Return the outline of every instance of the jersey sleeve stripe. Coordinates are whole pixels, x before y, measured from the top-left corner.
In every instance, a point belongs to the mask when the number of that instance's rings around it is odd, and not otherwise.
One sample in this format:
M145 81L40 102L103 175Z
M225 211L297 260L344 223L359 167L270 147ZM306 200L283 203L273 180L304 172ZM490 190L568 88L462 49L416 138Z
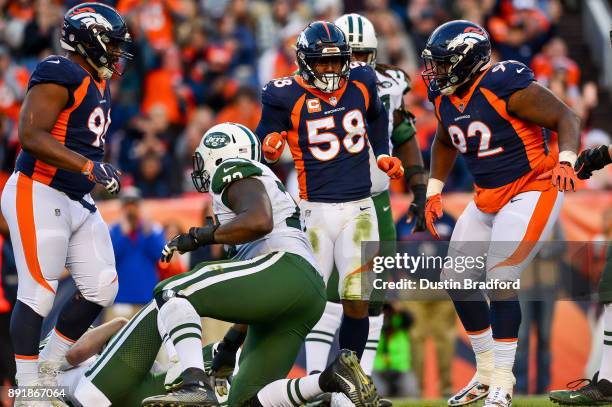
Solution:
M287 135L288 142L294 161L298 177L299 193L301 198L306 200L308 199L306 179L307 180L306 172L301 149L299 145L299 128L301 112L306 98L306 94L303 94L297 101L292 110L291 117L292 128L288 132L288 137Z
M65 144L65 140L67 132L67 128L71 113L81 104L87 93L90 82L90 77L88 76L83 79L81 85L74 91L74 102L71 107L63 110L60 114L54 126L50 132L53 137L61 144ZM51 165L36 159L32 176L33 179L46 185L50 184L57 171L57 168Z
M505 100L501 99L490 90L481 87L480 90L490 104L500 116L509 122L518 136L519 136L524 146L531 169L537 168L546 157L545 145L541 127L538 132L538 126L528 124L510 115L507 111L507 105Z
M364 97L365 108L367 112L369 107L369 103L370 99L369 92L366 86L362 83L356 80L351 81L359 88L362 93Z
M513 253L505 260L494 266L491 270L501 267L508 266L513 266L521 264L530 254L536 247L548 222L551 214L557 201L558 192L556 188L551 187L546 191L541 192L540 196L532 214L523 238Z
M55 291L43 276L38 259L37 250L36 232L33 205L33 180L19 172L17 183L16 206L18 225L22 248L28 269L33 279L46 289L55 295Z

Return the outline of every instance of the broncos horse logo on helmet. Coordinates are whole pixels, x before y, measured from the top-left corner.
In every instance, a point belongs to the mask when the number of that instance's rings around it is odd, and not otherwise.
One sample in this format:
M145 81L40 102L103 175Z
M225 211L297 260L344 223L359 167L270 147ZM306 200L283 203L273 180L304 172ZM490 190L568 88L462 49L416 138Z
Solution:
M456 20L444 24L438 27L431 35L422 54L425 66L422 76L431 90L440 92L445 95L453 94L457 88L471 80L476 74L489 66L491 55L491 45L488 33L483 28L476 24L465 20Z
M122 50L122 46L131 41L126 23L116 10L106 5L98 3L84 3L76 6L67 11L64 18L60 42L61 47L65 50L78 53L84 57L88 63L97 70L101 78L110 79L114 73L119 74L116 65L120 58L131 59L132 55Z
M299 72L302 78L307 83L326 93L334 92L344 86L350 70L350 65L351 49L342 30L332 23L324 21L317 21L308 25L300 34L296 43L296 53ZM332 73L326 72L320 72L316 70L315 64L328 58L338 58L340 63L337 71Z

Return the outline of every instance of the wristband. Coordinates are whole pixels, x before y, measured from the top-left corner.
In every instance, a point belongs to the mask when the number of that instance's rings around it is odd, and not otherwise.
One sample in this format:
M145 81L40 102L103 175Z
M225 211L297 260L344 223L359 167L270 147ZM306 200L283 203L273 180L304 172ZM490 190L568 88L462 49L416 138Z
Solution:
M94 165L92 161L91 160L87 160L87 161L82 168L81 171L82 174L87 176L90 175L93 169Z
M432 196L437 194L441 194L445 184L441 181L437 179L433 178L429 178L428 182L427 189L426 197L428 198Z
M572 167L576 164L577 156L575 152L567 150L559 152L559 162L568 162Z

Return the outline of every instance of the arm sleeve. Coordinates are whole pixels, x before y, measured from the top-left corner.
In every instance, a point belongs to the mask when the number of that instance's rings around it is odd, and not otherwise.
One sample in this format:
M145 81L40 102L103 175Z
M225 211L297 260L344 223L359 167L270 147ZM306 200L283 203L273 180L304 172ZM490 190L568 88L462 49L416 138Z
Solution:
M273 83L269 83L263 88L262 95L262 115L255 132L261 141L270 133L275 132L279 132L289 130L291 125L288 109L283 103L281 98L275 95L275 91L278 92Z
M378 96L376 85L376 78L373 70L372 72L373 80L368 81L368 87L370 98L367 114L367 118L369 131L369 139L376 158L377 158L381 155L389 155L389 144L388 140L389 116L381 100Z

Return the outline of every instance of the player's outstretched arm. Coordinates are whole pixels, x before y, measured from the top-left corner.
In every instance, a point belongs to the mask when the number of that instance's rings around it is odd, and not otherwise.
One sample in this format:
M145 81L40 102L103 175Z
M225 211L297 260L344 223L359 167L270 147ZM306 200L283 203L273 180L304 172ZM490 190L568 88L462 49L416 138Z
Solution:
M66 361L73 366L77 366L84 361L100 352L104 346L110 339L114 335L129 321L126 318L118 317L86 332L79 339L66 354Z
M60 114L68 102L68 92L66 88L51 82L34 86L27 92L20 112L19 123L19 137L23 149L42 161L55 167L74 172L81 172L88 161L84 156L65 147L52 136L51 132Z
M581 123L578 115L574 112L548 89L536 82L532 82L529 86L514 93L509 98L507 107L509 113L527 122L533 123L554 131L558 132L559 156L559 162L553 170L538 177L541 179L550 177L553 185L561 192L575 190L577 179L573 168L577 159L576 151L578 150Z

